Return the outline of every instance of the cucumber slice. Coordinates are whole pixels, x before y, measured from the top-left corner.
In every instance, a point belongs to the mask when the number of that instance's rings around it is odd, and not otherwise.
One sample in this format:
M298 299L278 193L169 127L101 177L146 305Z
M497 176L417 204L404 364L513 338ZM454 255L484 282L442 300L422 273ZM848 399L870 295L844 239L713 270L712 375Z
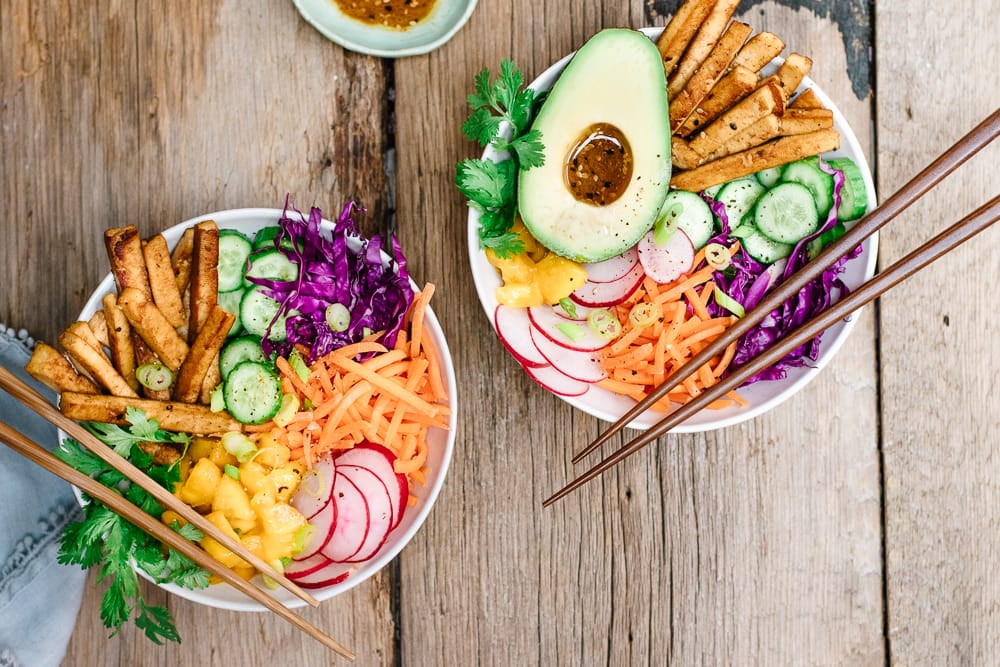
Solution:
M227 336L233 336L239 333L242 329L240 313L240 306L244 292L243 288L238 288L234 290L223 292L219 292L217 296L217 301L220 307L235 316L235 320Z
M728 182L719 190L717 200L724 204L731 234L744 224L744 220L752 209L756 201L766 190L755 177L745 177Z
M818 166L818 159L814 157L790 163L783 168L780 181L786 183L798 183L808 188L812 194L814 201L814 206L820 218L824 219L833 205L833 196L834 184L832 175L823 172Z
M707 188L702 191L705 195L713 199L717 199L716 195L723 186L725 184L717 184Z
M274 240L278 235L281 229L277 224L259 229L255 235L253 241L253 250L270 249L274 249Z
M778 183L781 177L782 167L774 167L759 171L755 175L758 181L767 188L772 187Z
M248 257L252 250L252 246L248 238L237 230L223 229L219 233L218 268L218 292L229 292L241 287Z
M841 203L838 209L838 221L847 222L861 217L867 210L868 205L867 190L864 177L859 167L850 158L839 158L828 161L829 167L843 172L845 180L840 192Z
M789 182L780 184L769 190L758 199L753 210L753 220L758 231L772 240L780 243L793 244L815 231L819 228L820 220L811 191L804 185Z
M237 365L245 361L267 362L268 360L261 347L261 338L257 336L248 334L234 339L226 344L219 353L219 366L221 375L224 381Z
M699 195L692 192L681 190L671 190L668 194L661 209L661 214L665 216L665 220L668 225L674 225L686 234L696 250L702 248L714 234L714 217L709 206Z
M806 247L807 253L807 257L810 261L820 254L824 248L843 236L846 232L846 228L845 223L838 221L835 225L807 243Z
M743 249L750 257L763 264L771 264L778 260L789 256L794 248L794 245L776 242L766 236L758 231L756 231L742 239L741 244Z
M244 424L261 424L271 419L281 407L282 395L281 379L272 364L253 361L243 361L233 368L225 382L223 390L223 396L227 411L238 421Z
M240 304L240 319L245 330L249 333L263 338L267 335L271 341L282 341L286 339L287 335L285 323L288 317L299 313L293 309L276 319L280 305L275 299L265 295L262 287L254 287L245 292ZM268 335L268 326L270 326L270 334ZM270 324L274 319L274 325Z
M275 249L256 252L250 256L250 267L245 274L247 278L252 277L286 282L298 279L299 267L280 251ZM245 286L250 287L256 286L251 281L245 280Z

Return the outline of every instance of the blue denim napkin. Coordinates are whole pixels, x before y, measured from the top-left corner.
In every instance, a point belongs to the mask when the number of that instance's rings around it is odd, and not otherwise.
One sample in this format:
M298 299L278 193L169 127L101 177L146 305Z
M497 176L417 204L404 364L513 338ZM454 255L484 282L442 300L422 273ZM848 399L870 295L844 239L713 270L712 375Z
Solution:
M60 566L56 560L61 532L67 523L80 517L79 508L68 484L0 444L0 667L34 667L57 666L62 660L79 611L86 572L77 566ZM0 419L51 451L57 443L56 428L0 390ZM50 390L34 381L23 369L30 355L31 340L26 331L15 332L0 323L0 363L36 388L51 400L54 396Z

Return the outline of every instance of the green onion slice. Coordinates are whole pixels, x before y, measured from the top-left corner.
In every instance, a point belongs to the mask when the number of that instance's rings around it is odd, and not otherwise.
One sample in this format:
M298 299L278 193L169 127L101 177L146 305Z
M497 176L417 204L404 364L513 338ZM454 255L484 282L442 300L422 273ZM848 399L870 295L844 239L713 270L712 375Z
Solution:
M632 325L636 327L643 328L653 325L661 316L660 310L657 304L649 302L642 302L636 304L629 312L629 320Z
M731 256L728 248L722 244L716 243L709 243L705 248L705 259L707 264L717 270L722 271L728 268L731 264Z
M589 328L600 337L605 339L610 340L618 336L622 330L621 324L615 316L608 309L602 308L596 308L588 312L587 321Z
M346 331L350 325L350 313L347 307L340 303L334 303L326 308L325 315L326 322L333 331L340 332Z
M576 324L568 322L560 323L555 325L558 330L566 336L569 340L574 342L580 340L584 334L581 328Z
M565 297L559 300L559 304L563 311L571 318L575 319L578 317L576 305L569 297Z
M140 366L136 369L136 378L142 386L154 391L161 391L169 388L173 381L173 372L166 366L160 363L148 363Z
M745 311L742 305L720 289L716 288L713 293L713 294L717 304L740 318L745 317Z

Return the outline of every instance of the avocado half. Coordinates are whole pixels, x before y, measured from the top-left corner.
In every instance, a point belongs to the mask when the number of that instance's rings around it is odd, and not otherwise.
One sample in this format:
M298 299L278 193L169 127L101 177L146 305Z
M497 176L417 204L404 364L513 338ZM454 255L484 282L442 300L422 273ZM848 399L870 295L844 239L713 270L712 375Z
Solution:
M563 71L542 106L532 126L541 132L545 164L519 172L518 204L521 217L531 234L551 251L579 262L595 262L612 257L634 245L653 225L668 192L671 170L669 112L662 58L653 42L640 32L626 29L607 29L595 35L582 46ZM605 156L612 160L608 165L601 160Z

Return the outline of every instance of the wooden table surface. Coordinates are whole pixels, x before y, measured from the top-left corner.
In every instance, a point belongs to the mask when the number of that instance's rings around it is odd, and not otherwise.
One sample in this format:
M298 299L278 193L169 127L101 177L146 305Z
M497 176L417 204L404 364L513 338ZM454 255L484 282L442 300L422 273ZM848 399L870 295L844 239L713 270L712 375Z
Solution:
M437 283L436 308L453 350L462 403L454 460L440 499L418 536L382 574L304 615L358 652L358 665L797 664L990 664L1000 645L1000 578L993 575L1000 538L1000 402L997 289L1000 266L1000 229L993 229L866 309L841 354L806 389L765 416L719 431L665 438L564 502L543 510L541 500L573 475L570 450L596 434L601 424L536 387L498 343L478 303L468 271L465 204L452 186L455 162L477 152L458 132L475 72L510 55L530 79L603 27L664 25L679 0L484 0L454 40L429 55L393 61L344 52L302 21L290 1L180 0L168 3L109 0L3 0L0 17L0 319L50 342L76 315L106 269L101 230L134 222L145 235L207 211L250 206L279 207L286 193L332 213L350 196L369 206L371 229L397 228L417 282ZM769 29L816 62L811 75L838 104L861 141L883 199L1000 104L1000 43L995 37L996 2L743 0L738 16L758 30ZM65 665L315 665L341 662L274 616L207 609L146 586L147 598L170 607L184 641L180 645L152 646L131 626L111 639L98 618L99 590L91 575ZM993 145L881 235L882 267L996 193L1000 146Z

